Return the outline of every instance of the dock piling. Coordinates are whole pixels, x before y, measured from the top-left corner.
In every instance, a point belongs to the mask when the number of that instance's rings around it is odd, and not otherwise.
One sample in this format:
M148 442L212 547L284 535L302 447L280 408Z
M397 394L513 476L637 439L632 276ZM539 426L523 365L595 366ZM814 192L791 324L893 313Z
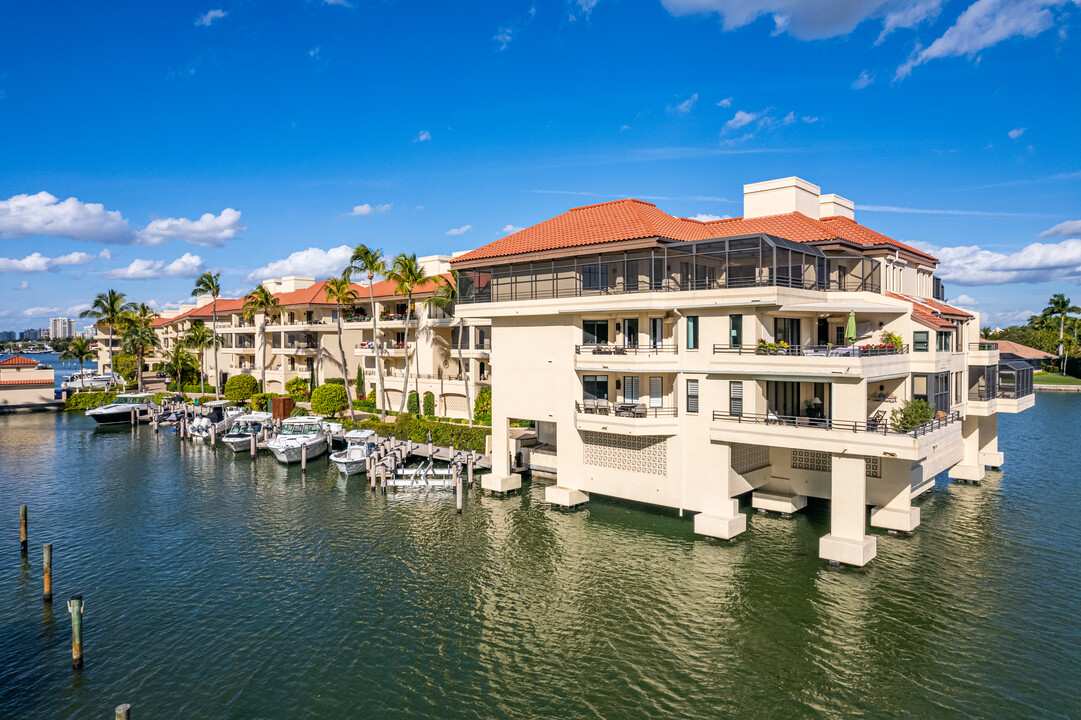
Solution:
M115 720L130 720L130 711L131 707L130 704L121 704L115 708Z
M43 544L43 599L45 603L52 603L52 563L53 547L52 543Z
M24 504L20 506L20 545L22 553L26 553L28 549L28 533L27 529L28 515L27 505Z
M216 425L212 424L210 428L210 438L211 446L216 446Z
M250 453L253 459L257 452L257 437L253 432L250 436Z
M467 479L470 489L472 489L474 485L474 455L476 454L471 452L467 457Z
M307 444L302 443L301 448L301 468L302 472L306 472L307 460Z
M83 665L82 618L84 608L84 604L82 595L73 595L69 601L67 606L72 619L72 663L73 669L81 669Z

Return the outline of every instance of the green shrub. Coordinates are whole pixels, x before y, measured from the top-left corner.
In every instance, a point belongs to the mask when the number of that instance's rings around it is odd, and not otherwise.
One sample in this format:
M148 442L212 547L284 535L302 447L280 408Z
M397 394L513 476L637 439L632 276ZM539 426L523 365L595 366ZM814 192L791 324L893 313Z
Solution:
M255 393L259 392L259 383L253 376L240 374L230 377L226 382L224 392L226 398L238 403L252 398Z
M376 401L377 388L373 387L368 394L367 400L373 403L377 402Z
M420 409L419 399L416 392L414 391L409 393L406 406L406 411L410 414L415 415L419 415Z
M128 354L115 354L113 360L113 371L129 381L136 380L137 376L136 370L137 364L135 356Z
M364 389L364 382L363 367L362 365L358 365L355 382L356 396L358 399L365 396Z
M306 378L296 377L286 382L285 389L288 394L293 396L302 395L307 396L309 389L309 383Z
M254 411L266 411L270 409L270 399L274 397L279 397L282 395L275 393L255 393L251 399L251 406Z
M386 437L393 435L400 439L409 439L422 444L427 441L427 433L431 432L433 444L444 446L452 445L458 449L473 450L484 453L486 438L490 433L490 428L470 427L455 423L438 422L423 420L408 414L403 414L396 417L394 422L382 423L375 419L370 419L359 422L354 426L363 429L371 429L381 436ZM347 421L346 426L353 425Z
M115 399L117 393L113 392L96 392L94 393L77 393L70 396L67 400L64 407L64 411L83 411L109 404Z
M491 390L491 386L485 386L479 391L475 402L473 422L484 425L491 425L492 419Z
M306 416L309 412L303 408L298 406L294 408L289 417L297 417Z
M186 383L178 390L175 382L171 382L166 385L166 390L171 392L192 393L199 394L204 393L212 393L216 390L214 387L209 385L203 386L198 383Z
M327 378L325 381L326 384L335 384L344 386L346 381L342 378L333 377L331 378Z
M934 411L927 401L920 399L915 399L904 402L902 407L894 409L891 413L890 422L893 429L900 432L909 432L934 418Z
M435 412L435 395L431 392L425 392L423 399L423 414L426 416L434 416Z
M322 384L312 392L311 401L312 412L325 417L334 416L348 407L348 402L344 385L330 384Z

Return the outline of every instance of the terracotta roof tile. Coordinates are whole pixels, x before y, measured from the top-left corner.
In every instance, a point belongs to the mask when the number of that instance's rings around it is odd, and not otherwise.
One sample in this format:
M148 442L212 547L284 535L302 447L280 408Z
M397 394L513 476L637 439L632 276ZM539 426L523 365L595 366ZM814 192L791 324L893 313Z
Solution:
M1002 340L992 341L996 343L1000 354L1009 354L1025 359L1050 359L1056 357L1055 355L1027 346L1012 341Z
M883 293L888 297L909 302L913 306L912 319L934 328L944 330L956 329L956 325L941 317L938 310L927 304L927 299L909 296L887 291ZM959 312L961 316L971 318L972 316L952 308L955 314Z
M19 355L14 355L0 362L0 366L22 366L37 365L38 361Z
M54 379L50 378L46 378L44 379L27 379L5 380L0 380L0 386L19 385L54 385Z

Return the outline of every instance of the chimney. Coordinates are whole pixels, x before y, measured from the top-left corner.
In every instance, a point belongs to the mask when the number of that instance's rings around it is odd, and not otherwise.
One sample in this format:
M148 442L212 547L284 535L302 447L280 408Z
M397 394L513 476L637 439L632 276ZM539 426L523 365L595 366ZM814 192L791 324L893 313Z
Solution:
M813 219L819 219L820 203L820 187L797 177L790 177L780 179L744 185L744 217L750 218L789 213L797 211Z
M833 193L820 196L820 218L836 216L842 216L854 220L854 202Z

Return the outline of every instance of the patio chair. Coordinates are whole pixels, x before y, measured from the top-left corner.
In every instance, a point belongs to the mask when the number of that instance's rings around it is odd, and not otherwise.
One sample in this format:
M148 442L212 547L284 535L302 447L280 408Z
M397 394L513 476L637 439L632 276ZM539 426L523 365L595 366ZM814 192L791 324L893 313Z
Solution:
M885 420L886 414L884 410L877 410L869 419L867 423L868 430L873 432L879 430Z
M596 411L596 401L592 399L583 399L583 411L588 414L594 414Z
M646 417L647 413L647 409L645 404L640 403L633 407L633 416L637 418L642 418Z
M596 400L597 414L608 415L610 411L610 406L607 400L603 399Z

